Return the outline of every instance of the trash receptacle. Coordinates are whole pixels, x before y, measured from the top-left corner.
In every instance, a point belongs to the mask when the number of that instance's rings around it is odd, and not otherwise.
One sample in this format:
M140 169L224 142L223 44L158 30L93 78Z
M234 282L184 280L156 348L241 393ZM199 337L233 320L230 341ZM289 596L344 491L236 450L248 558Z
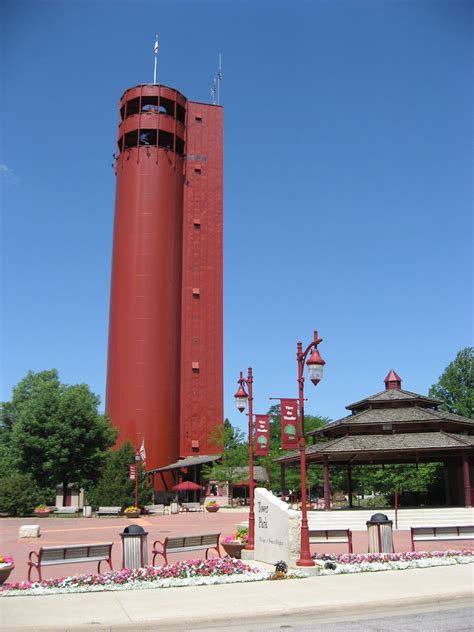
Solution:
M90 506L83 506L83 517L88 518L92 517L92 507Z
M394 551L393 545L392 522L385 514L378 513L371 516L370 520L366 522L368 530L368 553L390 553Z
M171 502L170 509L171 507L171 514L175 514L179 513L179 507L178 502Z
M148 563L147 540L148 531L147 533L141 526L134 524L126 527L120 535L122 540L122 568L127 568L131 569L145 567Z

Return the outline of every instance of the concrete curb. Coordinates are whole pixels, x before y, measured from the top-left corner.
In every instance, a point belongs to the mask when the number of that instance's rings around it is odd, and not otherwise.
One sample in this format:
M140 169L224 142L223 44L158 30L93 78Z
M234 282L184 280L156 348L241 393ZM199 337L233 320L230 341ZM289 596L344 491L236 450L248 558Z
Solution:
M457 603L473 599L472 564L464 567L441 567L326 577L312 577L302 580L178 588L158 590L129 591L4 598L1 604L1 628L8 632L56 631L109 630L126 631L166 629L175 630L195 630L207 627L222 629L262 623L269 625L274 620L279 628L283 622L290 625L292 617L307 618L312 621L331 616L360 618L361 614L368 617L392 609L399 615L402 608L446 605L455 609ZM17 621L19 625L7 625L12 621Z

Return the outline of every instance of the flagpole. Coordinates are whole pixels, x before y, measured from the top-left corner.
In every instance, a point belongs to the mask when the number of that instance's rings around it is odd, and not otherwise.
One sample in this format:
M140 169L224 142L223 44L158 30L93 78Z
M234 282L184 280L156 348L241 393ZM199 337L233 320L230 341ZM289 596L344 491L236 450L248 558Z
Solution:
M154 55L154 76L153 83L156 84L157 66L157 59L159 46L158 41L158 34L155 34Z

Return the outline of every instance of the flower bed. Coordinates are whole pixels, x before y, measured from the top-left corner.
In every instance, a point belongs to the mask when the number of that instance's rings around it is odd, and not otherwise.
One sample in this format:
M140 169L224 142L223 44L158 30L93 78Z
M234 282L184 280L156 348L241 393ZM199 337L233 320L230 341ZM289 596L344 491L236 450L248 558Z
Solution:
M469 549L449 550L445 551L388 553L378 554L374 553L362 554L345 554L339 555L317 554L313 555L313 559L320 568L320 575L329 575L388 570L403 570L413 568L423 568L435 566L444 566L457 564L474 563L474 550Z
M197 585L259 581L269 579L271 572L250 567L238 560L227 557L207 560L187 560L160 567L149 566L141 569L126 569L99 574L87 574L57 579L45 580L41 582L22 582L14 584L7 584L0 588L0 595L5 596L24 594L31 595L112 590L159 588Z

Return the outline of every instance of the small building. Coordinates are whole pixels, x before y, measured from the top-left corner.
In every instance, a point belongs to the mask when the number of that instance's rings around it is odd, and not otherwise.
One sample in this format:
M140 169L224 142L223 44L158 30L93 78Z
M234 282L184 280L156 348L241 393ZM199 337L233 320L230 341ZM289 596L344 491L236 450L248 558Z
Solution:
M352 470L354 466L374 464L383 465L392 464L442 462L444 467L445 491L445 501L448 506L472 506L474 449L474 420L439 409L442 402L401 388L401 379L392 369L385 379L385 390L365 398L346 407L352 414L307 434L308 442L306 453L308 468L313 464L322 464L324 469L324 509L330 510L330 476L331 466L346 466L347 471L349 503L352 507ZM275 460L280 464L282 490L285 486L285 468L299 466L299 451L293 451Z

